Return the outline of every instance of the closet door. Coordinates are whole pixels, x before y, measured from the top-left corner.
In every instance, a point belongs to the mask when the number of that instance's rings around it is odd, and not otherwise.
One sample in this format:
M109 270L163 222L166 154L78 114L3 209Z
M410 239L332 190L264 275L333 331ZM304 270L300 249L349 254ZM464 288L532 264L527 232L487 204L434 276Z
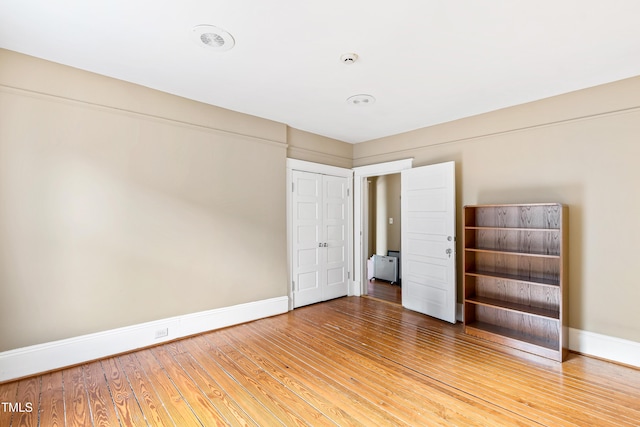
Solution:
M322 283L325 279L324 261L322 257L323 253L323 227L322 220L323 206L322 202L323 184L322 175L298 171L293 171L292 224L292 271L294 308L322 301Z
M348 215L347 196L348 183L347 178L324 175L323 180L323 247L325 259L326 282L322 288L322 301L347 295L348 291Z
M347 232L348 220L347 192L348 184L347 178L330 176L300 171L292 171L293 182L292 213L292 258L293 306L298 307L346 295L348 291L348 236Z

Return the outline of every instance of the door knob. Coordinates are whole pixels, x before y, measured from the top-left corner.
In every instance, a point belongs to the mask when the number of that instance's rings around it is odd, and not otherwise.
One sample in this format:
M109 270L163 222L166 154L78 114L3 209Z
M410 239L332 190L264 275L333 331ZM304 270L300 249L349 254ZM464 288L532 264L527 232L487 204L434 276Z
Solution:
M450 258L452 253L452 249L451 248L447 248L445 252L448 256Z

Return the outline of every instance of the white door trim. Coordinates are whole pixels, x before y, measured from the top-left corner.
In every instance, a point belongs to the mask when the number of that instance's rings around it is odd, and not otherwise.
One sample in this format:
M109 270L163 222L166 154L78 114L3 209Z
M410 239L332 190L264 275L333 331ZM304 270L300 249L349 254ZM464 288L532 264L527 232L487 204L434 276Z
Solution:
M294 170L348 178L348 198L347 202L348 210L347 215L348 221L347 228L349 261L348 262L350 278L348 288L348 295L354 295L353 290L353 251L349 248L353 248L353 214L353 170L327 165L294 159L286 158L286 165L287 170L286 177L287 184L286 195L287 249L287 261L288 281L287 285L289 300L289 310L293 310L293 290L292 283L293 277L292 270L293 266L292 259L293 238L292 227L292 217L291 213L292 205L292 183L293 185L292 173Z
M311 172L329 175L347 177L353 177L353 170L327 165L305 161L287 158L286 163L287 170L297 170L307 172Z
M367 233L365 232L368 220L368 210L365 180L369 177L400 173L402 170L411 169L413 165L413 158L364 166L353 168L354 177L353 188L354 211L353 220L353 242L358 242L354 245L353 266L352 288L350 294L358 296L362 295L366 292L364 288L366 281L362 279L366 277L364 257L365 249L367 246Z

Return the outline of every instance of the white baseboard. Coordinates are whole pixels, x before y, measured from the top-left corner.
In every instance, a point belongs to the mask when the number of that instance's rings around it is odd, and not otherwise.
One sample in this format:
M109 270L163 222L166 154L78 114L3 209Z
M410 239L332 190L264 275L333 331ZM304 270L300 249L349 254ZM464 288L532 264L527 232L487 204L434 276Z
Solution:
M174 317L52 342L7 351L0 353L0 383L11 380L86 362L188 336L283 313L288 312L288 297L284 296ZM156 339L156 333L166 329L167 335Z
M288 312L288 297L278 297L270 299L180 316L82 336L7 351L0 353L0 382L28 376L114 355L161 343L191 335ZM640 368L640 343L576 329L569 328L569 350ZM167 329L167 336L155 339L156 331ZM456 317L461 321L463 314L459 303Z
M572 328L569 328L569 349L576 352L589 356L596 357L631 366L640 367L640 342L632 341L609 336L590 332ZM456 317L458 321L463 322L463 304L457 304Z
M569 349L576 352L589 356L596 357L631 366L640 367L640 342L632 341L609 336L590 332L572 328L569 328ZM457 304L456 317L458 321L463 322L463 304Z
M569 328L569 349L579 353L613 361L631 366L640 367L640 342L637 342L599 334L581 330Z

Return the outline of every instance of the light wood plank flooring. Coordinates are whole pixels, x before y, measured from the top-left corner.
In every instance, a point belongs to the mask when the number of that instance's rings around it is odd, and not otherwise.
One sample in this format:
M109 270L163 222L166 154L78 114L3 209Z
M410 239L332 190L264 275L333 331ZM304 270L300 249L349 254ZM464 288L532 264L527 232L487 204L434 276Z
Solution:
M401 296L401 286L394 284L393 285L388 282L383 281L374 279L368 281L367 294L370 297L380 299L397 304L401 304L402 301Z
M498 351L496 346L463 334L461 325L451 325L372 298L348 297L294 310L290 313L47 374L0 385L0 401L34 405L32 413L0 410L0 426L251 426L301 425L314 426L442 426L640 426L640 371L571 353L564 365L519 352Z

